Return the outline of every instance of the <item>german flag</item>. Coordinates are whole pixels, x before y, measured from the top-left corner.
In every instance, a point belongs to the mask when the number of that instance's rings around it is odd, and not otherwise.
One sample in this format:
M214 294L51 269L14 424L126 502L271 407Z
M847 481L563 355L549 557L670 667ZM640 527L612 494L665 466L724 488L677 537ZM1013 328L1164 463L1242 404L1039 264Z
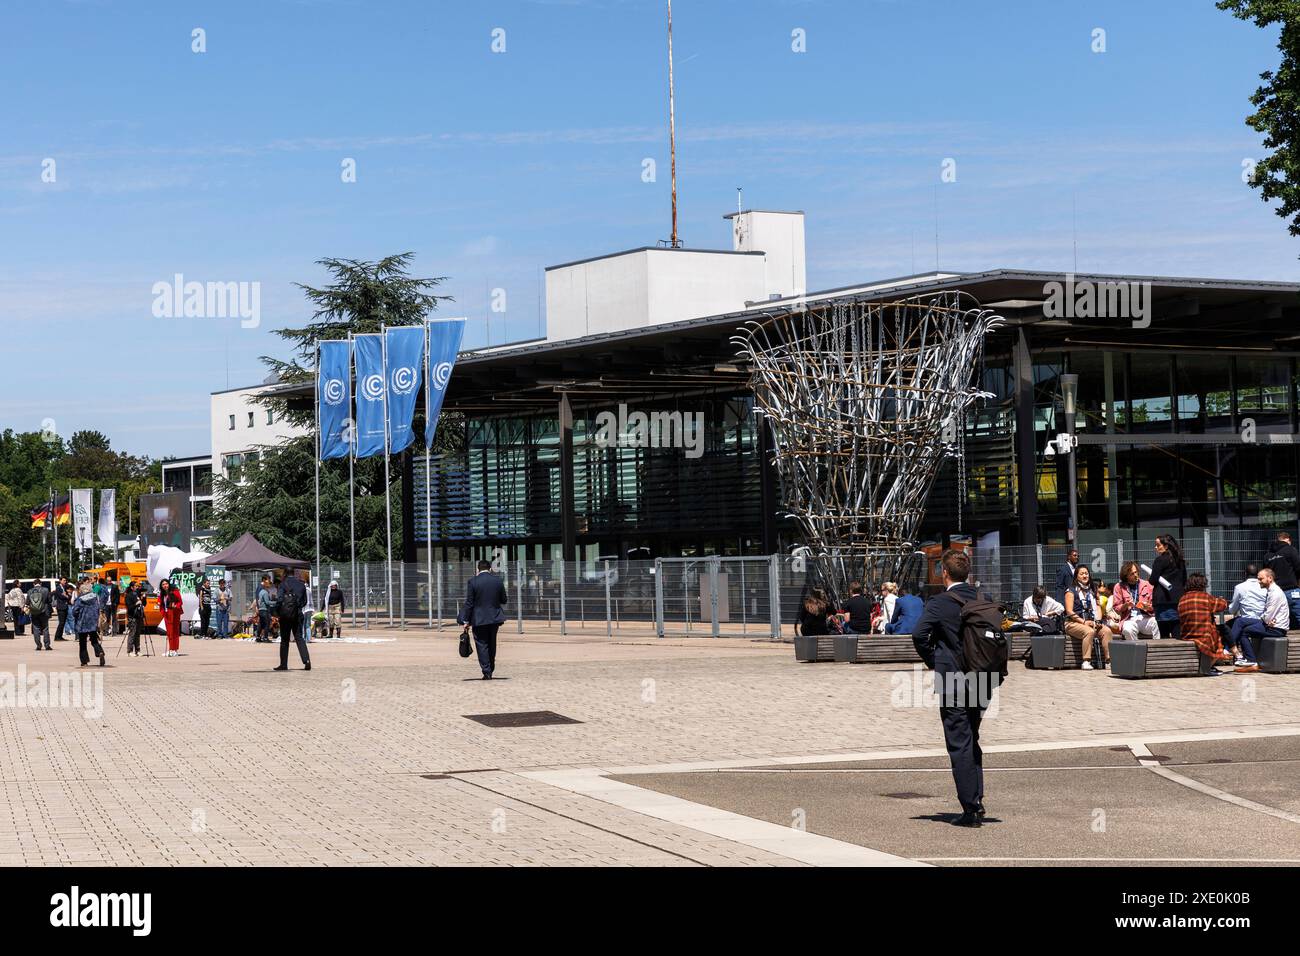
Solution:
M53 528L55 521L59 525L67 525L71 522L69 497L65 495L53 502L48 501L30 510L31 528Z

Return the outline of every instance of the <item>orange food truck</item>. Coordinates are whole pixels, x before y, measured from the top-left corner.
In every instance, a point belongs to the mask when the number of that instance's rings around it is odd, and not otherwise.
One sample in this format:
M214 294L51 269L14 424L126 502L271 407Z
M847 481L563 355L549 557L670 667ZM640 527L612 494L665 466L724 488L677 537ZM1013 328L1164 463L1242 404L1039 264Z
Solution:
M100 566L86 569L81 573L89 575L102 583L108 580L109 572L115 572L119 588L125 590L126 585L135 580L142 581L146 596L144 618L144 628L155 629L161 621L162 617L157 594L147 580L146 573L146 563L142 561L109 561ZM120 628L125 629L126 623L125 602L120 602L116 616L116 622Z

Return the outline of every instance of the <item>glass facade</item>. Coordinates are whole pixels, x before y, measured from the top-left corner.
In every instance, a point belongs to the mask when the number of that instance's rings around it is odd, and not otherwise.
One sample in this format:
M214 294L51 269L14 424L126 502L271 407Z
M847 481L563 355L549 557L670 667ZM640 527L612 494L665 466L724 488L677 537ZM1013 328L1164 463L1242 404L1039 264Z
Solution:
M1297 520L1297 361L1273 355L1067 348L1031 355L1032 414L1018 422L1013 362L991 353L980 379L986 396L966 414L964 462L948 461L939 473L920 534L927 541L958 533L976 536L996 531L1007 544L1028 539L1021 489L1033 488L1037 506L1035 538L1044 544L1066 540L1070 455L1047 455L1048 442L1066 428L1061 401L1061 374L1079 375L1076 429L1085 440L1074 455L1080 533L1105 532L1144 539L1153 528L1181 533L1195 527L1279 529ZM573 408L572 489L573 538L579 558L763 553L763 473L758 422L747 393L646 396ZM467 417L465 457L434 461L431 495L434 544L449 556L476 556L504 545L531 559L558 557L565 513L559 408L525 414ZM413 486L414 538L421 549L426 539L423 462L417 456ZM783 550L795 544L791 526L774 515L768 525ZM1033 460L1021 460L1016 449L1018 428L1032 429ZM657 427L642 431L636 413ZM667 421L671 440L656 440ZM1021 483L1023 468L1033 469L1032 481ZM769 487L774 512L779 511L774 485Z
M573 506L575 542L593 556L621 556L648 549L654 556L759 553L762 522L757 421L749 395L666 396L573 408ZM524 416L467 417L465 459L435 462L430 492L435 544L469 554L504 538L538 558L550 556L549 548L563 536L564 495L561 462L562 441L557 410ZM423 460L416 459L413 487L414 537L421 548L427 538Z

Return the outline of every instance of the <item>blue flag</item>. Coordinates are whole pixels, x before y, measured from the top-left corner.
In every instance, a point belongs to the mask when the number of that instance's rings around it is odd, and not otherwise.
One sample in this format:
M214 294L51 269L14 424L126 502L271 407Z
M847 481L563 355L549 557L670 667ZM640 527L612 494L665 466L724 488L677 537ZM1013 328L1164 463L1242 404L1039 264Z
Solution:
M428 374L426 378L426 417L425 440L426 447L432 447L440 411L445 393L462 341L466 319L428 321Z
M356 372L356 458L364 458L384 453L385 448L385 426L386 396L383 354L383 336L379 334L365 334L354 337Z
M389 447L392 453L403 451L414 439L412 423L422 375L425 334L421 326L407 326L387 329L386 336L388 387Z
M324 460L347 457L354 432L351 420L351 349L349 340L331 340L319 342L318 398L320 439L320 458Z

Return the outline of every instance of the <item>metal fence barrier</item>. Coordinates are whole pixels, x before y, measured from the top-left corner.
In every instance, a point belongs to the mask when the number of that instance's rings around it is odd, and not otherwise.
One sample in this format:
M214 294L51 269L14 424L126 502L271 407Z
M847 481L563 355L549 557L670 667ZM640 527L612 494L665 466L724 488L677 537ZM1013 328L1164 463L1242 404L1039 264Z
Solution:
M796 555L710 556L632 561L615 560L498 562L493 568L504 577L508 596L506 629L628 637L747 637L757 639L793 639L793 623L809 581L808 566ZM330 581L337 581L346 598L345 629L384 627L434 629L452 628L475 564L467 561L426 564L393 563L391 583L385 562L357 564L355 581L348 565L325 564L313 598L318 609ZM972 548L972 578L999 603L1019 605L1041 583L1051 592L1068 550L1064 545ZM1273 537L1266 532L1198 528L1180 539L1189 571L1207 573L1211 592L1226 597L1244 577L1246 564L1261 564ZM1160 529L1152 529L1148 540L1118 539L1083 533L1078 546L1082 561L1106 584L1114 585L1126 560L1150 566L1155 558L1153 542ZM256 575L235 575L235 608L246 609L256 587ZM937 568L918 562L927 575L923 585L937 583Z

